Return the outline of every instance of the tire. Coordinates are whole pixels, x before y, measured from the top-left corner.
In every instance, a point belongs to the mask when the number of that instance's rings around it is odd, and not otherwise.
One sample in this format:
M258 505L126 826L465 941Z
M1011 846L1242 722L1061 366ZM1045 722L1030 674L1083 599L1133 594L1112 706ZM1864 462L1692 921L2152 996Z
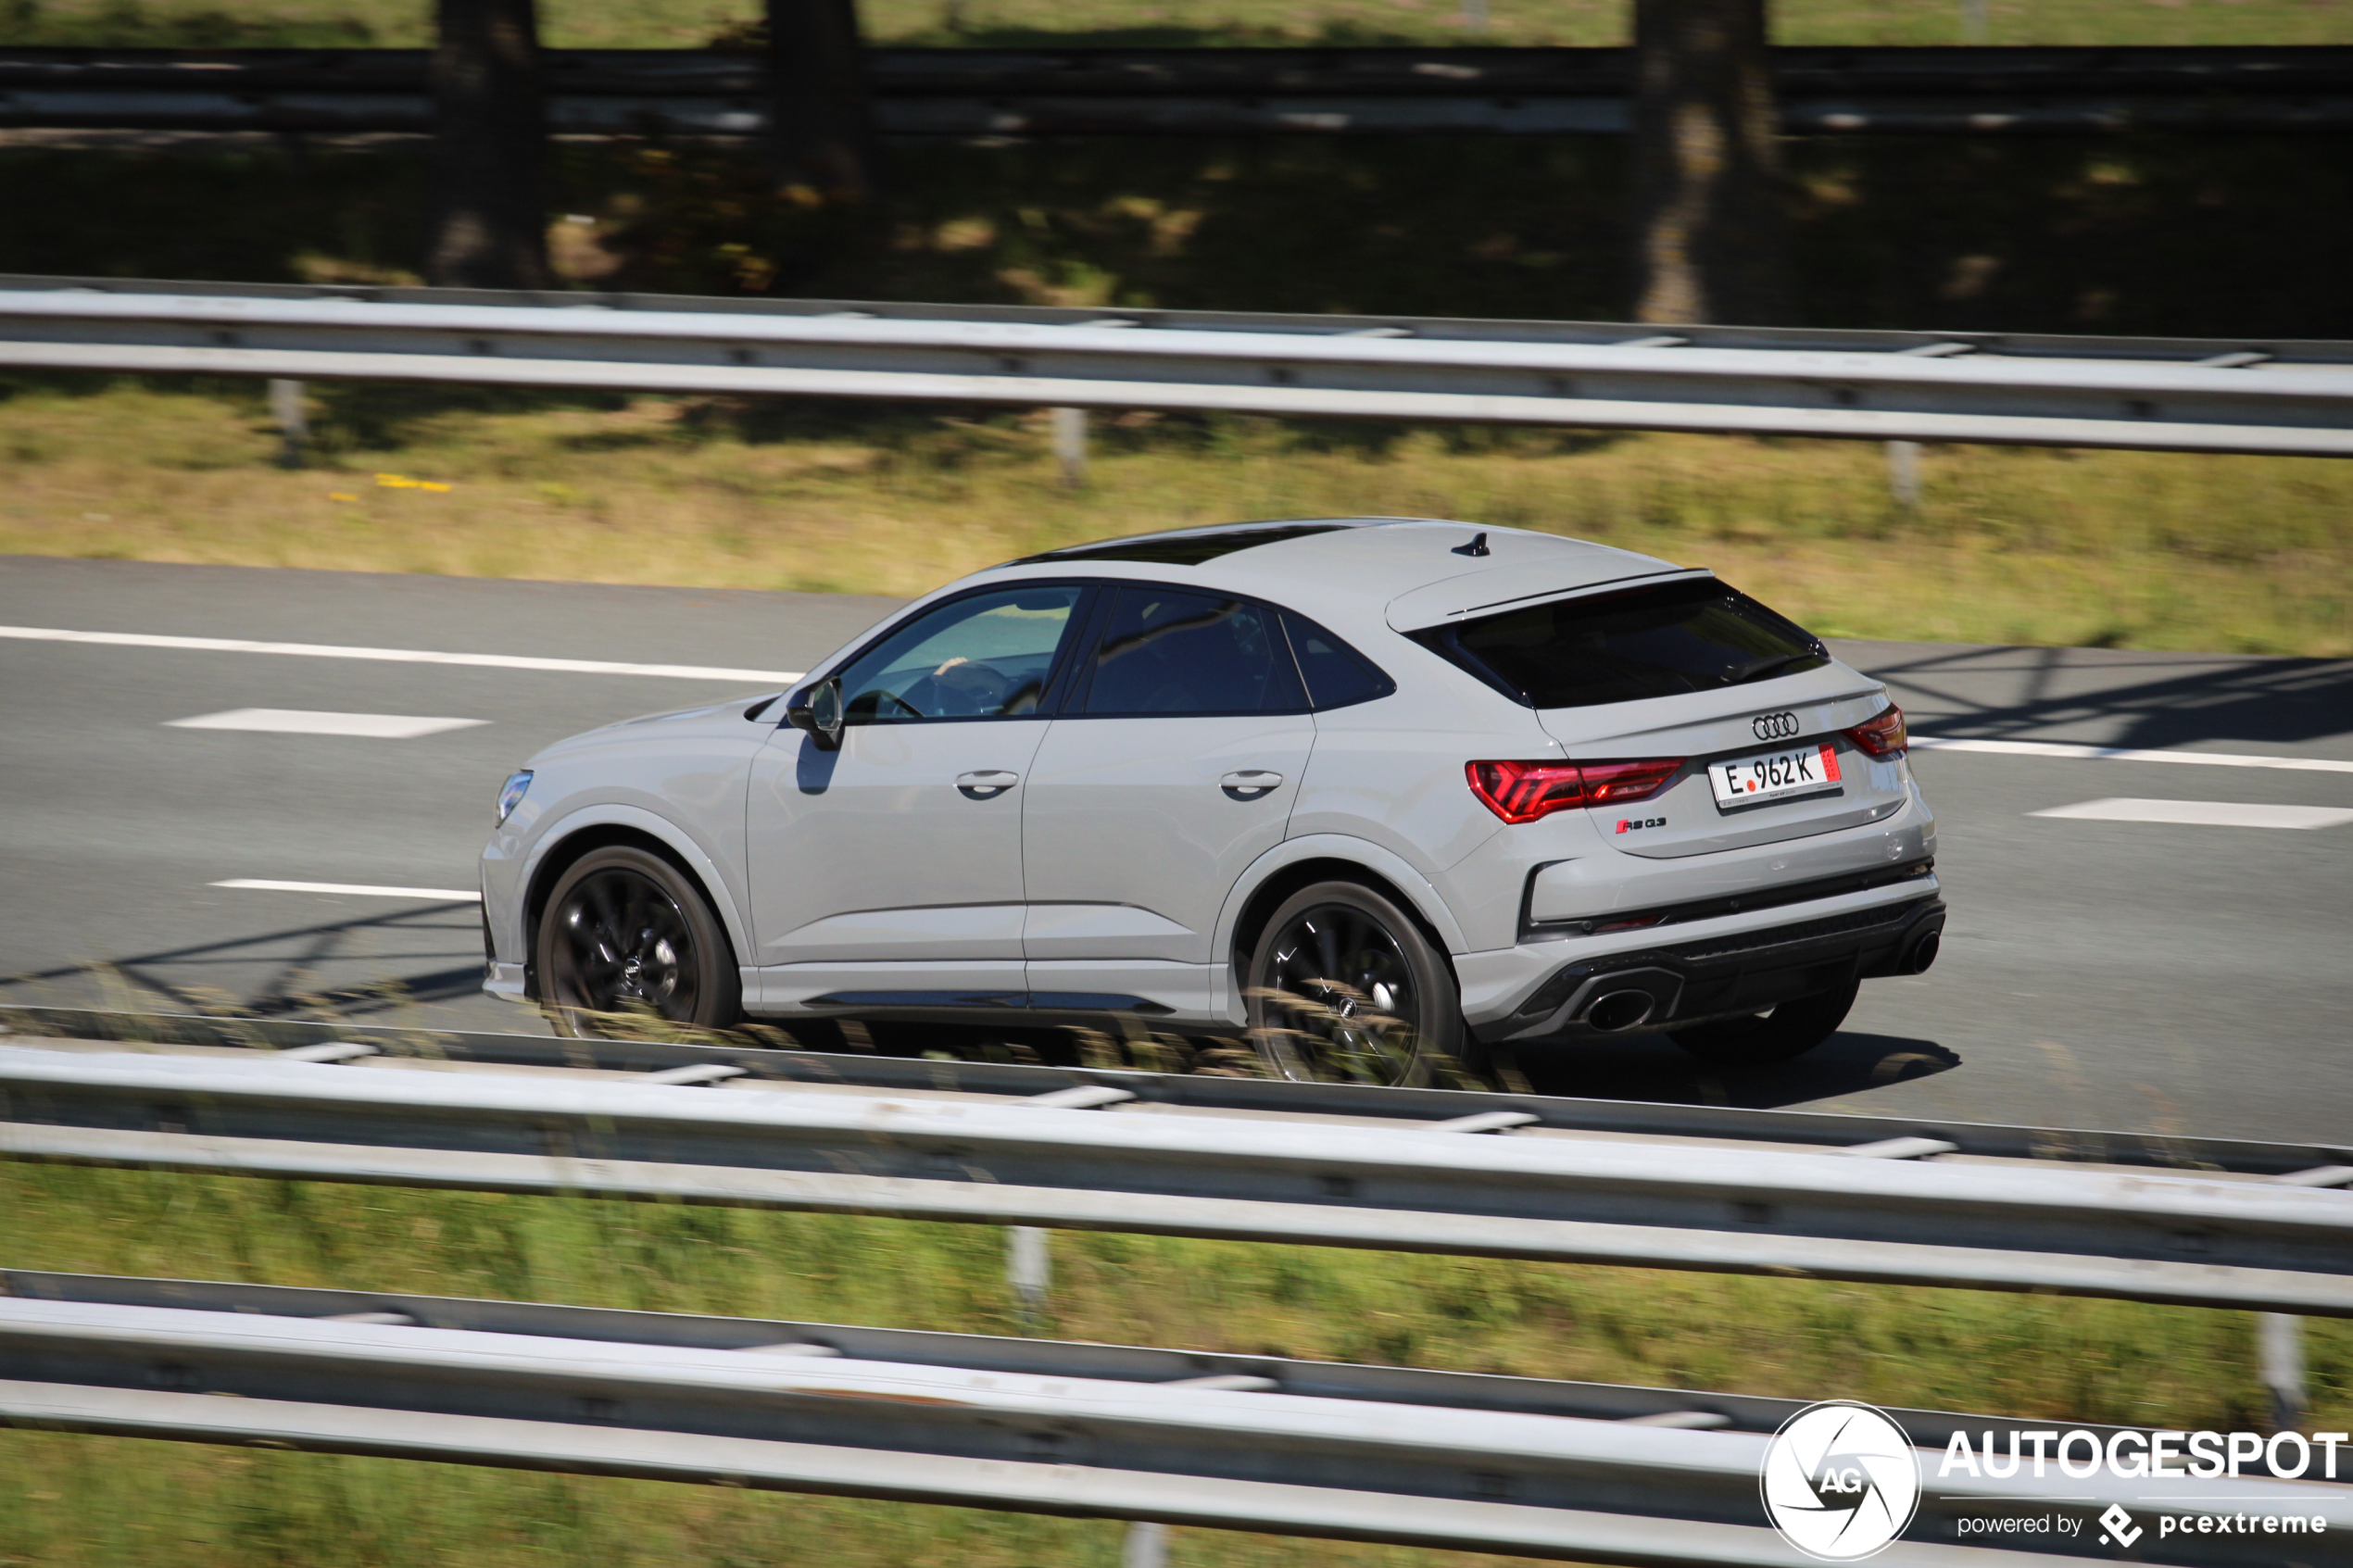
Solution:
M641 1036L653 1021L694 1028L719 1029L732 1026L740 1017L740 976L726 934L700 891L671 863L640 848L611 847L590 851L560 875L544 906L535 936L534 958L541 1007L558 1034L573 1037Z
M1688 1053L1713 1065L1732 1067L1766 1065L1790 1060L1814 1048L1835 1033L1857 997L1858 983L1851 981L1842 986L1783 1002L1761 1013L1705 1022L1668 1032L1668 1037Z
M1312 884L1287 898L1268 920L1249 960L1245 993L1251 1037L1269 1071L1282 1079L1426 1085L1441 1064L1460 1058L1466 1035L1457 986L1450 966L1409 914L1390 898L1360 884L1335 881Z

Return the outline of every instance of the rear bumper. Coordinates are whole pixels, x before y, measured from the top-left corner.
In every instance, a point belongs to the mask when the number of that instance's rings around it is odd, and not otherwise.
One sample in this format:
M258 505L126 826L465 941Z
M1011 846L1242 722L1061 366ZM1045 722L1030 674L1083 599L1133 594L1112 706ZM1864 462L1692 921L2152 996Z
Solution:
M1931 959L1945 921L1945 905L1934 892L1919 897L1727 935L1628 949L1570 960L1554 972L1508 1016L1475 1026L1477 1037L1490 1043L1555 1036L1588 1037L1674 1026L1756 1012L1778 1003L1864 979L1918 972ZM1606 997L1622 998L1597 1021L1591 1014Z

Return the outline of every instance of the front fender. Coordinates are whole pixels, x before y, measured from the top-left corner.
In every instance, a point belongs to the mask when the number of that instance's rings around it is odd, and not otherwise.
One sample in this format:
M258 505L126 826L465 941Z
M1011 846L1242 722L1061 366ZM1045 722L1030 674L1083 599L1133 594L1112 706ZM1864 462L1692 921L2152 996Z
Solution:
M550 852L584 829L600 826L619 826L639 831L671 847L698 877L725 929L740 966L743 956L750 951L750 934L730 883L707 847L675 822L646 809L618 802L579 806L539 834L524 863L514 917L527 936L529 912L522 906Z

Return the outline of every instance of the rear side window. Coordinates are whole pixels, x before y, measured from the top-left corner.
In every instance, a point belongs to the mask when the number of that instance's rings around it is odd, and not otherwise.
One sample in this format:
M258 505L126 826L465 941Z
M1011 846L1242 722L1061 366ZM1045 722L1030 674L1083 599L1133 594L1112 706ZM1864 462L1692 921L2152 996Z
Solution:
M1315 708L1319 710L1343 707L1391 695L1397 688L1387 675L1333 633L1293 611L1282 612L1293 650Z
M1415 634L1427 646L1515 698L1538 709L1592 706L1722 688L1821 667L1830 659L1819 640L1756 601L1719 582L1699 579L1547 603Z
M1164 716L1298 711L1306 708L1296 671L1273 611L1250 600L1151 585L1121 587L1095 653L1083 711L1092 715Z

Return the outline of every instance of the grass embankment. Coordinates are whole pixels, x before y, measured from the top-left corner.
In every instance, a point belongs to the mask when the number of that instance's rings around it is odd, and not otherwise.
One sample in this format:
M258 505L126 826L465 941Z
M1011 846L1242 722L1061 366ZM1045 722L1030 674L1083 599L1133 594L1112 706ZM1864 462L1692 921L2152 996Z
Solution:
M837 411L672 398L547 399L357 387L315 387L318 467L289 472L271 466L275 442L254 386L78 388L21 383L0 402L0 552L592 581L912 594L979 567L1063 542L1271 515L1436 515L1565 533L1714 568L1826 633L1895 638L2345 655L2353 652L2353 546L2341 523L2353 501L2353 467L2315 460L1954 447L1929 451L1919 508L1896 505L1876 444L1156 420L1136 414L1099 421L1091 482L1076 493L1060 484L1037 416L906 410ZM386 485L378 473L449 486Z
M1068 42L1141 44L1439 44L1607 45L1625 42L1629 6L1621 0L1487 0L1485 27L1471 26L1461 0L862 0L862 18L870 39L887 44L1024 44L1052 36ZM0 44L149 45L423 46L430 42L430 0L267 0L231 6L219 0L11 0L0 8ZM2353 5L2338 0L1998 0L1988 7L1988 41L1998 44L2322 44L2353 39ZM760 14L758 0L547 0L540 8L545 40L554 47L692 47ZM1962 41L1959 0L1780 0L1772 9L1777 42L1818 44L1948 44Z
M2138 1422L2226 1429L2260 1421L2251 1317L2124 1304L1063 1233L1054 1237L1054 1304L1041 1332L1062 1337L1996 1411L2068 1422ZM11 1266L328 1286L993 1333L1019 1332L1002 1282L1002 1237L995 1229L711 1209L353 1188L189 1175L0 1166ZM0 1434L0 1562L54 1568L249 1568L333 1562L346 1568L739 1563L1071 1568L1117 1562L1116 1524L363 1460L11 1432ZM1487 1560L1193 1530L1176 1533L1176 1563L1430 1565ZM2307 1332L2316 1429L2353 1426L2353 1327L2315 1320Z

